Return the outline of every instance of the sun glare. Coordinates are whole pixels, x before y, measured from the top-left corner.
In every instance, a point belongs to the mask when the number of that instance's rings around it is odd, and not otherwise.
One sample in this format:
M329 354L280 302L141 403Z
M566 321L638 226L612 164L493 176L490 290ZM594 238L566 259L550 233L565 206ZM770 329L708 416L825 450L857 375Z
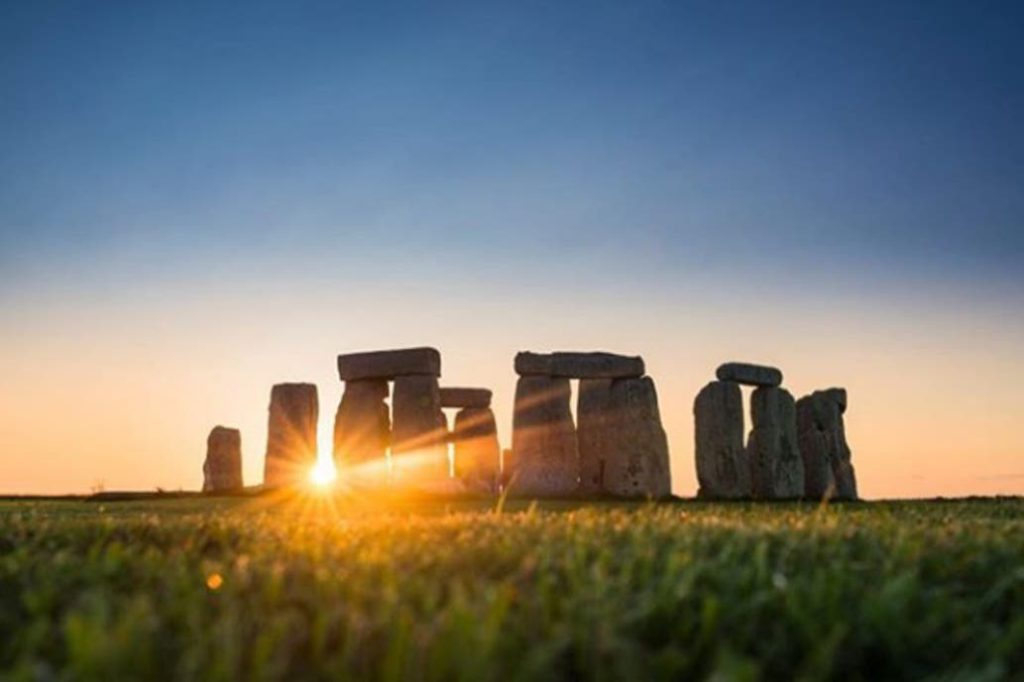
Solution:
M329 460L319 460L310 472L310 480L313 485L318 488L326 488L332 485L336 481L337 473L333 463Z

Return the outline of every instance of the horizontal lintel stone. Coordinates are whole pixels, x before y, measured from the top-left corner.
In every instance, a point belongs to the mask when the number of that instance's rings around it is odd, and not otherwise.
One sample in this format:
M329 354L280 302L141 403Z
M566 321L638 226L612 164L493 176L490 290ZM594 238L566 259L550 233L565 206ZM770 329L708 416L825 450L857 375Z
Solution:
M405 349L374 351L338 355L338 368L340 379L346 381L369 379L382 379L389 380L399 376L414 375L440 376L441 358L438 350L428 347L418 347Z
M449 387L442 387L440 391L441 407L446 408L490 408L492 397L492 390L484 388Z
M527 352L519 352L515 359L515 372L521 376L547 376L565 378L594 379L636 378L645 375L644 360L638 356L627 356L604 352L558 352L546 354Z
M716 376L720 381L730 381L742 384L763 387L777 387L781 385L783 377L782 373L778 368L746 363L730 362L717 367Z

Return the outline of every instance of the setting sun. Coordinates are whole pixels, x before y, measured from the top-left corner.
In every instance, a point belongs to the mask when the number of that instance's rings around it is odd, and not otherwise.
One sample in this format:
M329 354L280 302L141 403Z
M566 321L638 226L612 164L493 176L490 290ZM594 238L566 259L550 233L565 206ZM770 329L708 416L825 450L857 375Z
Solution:
M310 471L309 477L312 484L319 488L325 488L331 486L335 481L337 477L337 473L334 464L329 460L319 460L316 464Z

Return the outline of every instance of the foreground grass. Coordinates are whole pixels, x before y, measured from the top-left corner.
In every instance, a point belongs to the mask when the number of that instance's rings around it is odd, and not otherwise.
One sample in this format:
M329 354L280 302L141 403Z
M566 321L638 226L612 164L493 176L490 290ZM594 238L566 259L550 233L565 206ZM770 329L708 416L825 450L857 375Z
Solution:
M993 679L1020 677L1024 671L1024 501L915 502L837 506L676 504L530 507L515 504L498 515L467 505L426 504L394 511L357 509L325 499L270 505L264 501L238 499L147 502L0 502L0 677L11 679L413 679L434 680L722 678Z

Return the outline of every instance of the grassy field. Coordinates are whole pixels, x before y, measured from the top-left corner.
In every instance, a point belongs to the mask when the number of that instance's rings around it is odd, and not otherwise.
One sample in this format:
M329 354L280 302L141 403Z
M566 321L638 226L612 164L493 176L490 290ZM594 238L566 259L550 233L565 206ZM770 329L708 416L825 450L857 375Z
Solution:
M330 498L303 498L277 503L264 499L203 499L121 502L0 501L0 679L381 679L385 680L644 679L706 678L731 679L1003 679L1024 677L1024 500L880 503L830 506L680 503L623 505L511 504L499 512L485 504L426 502L372 508Z

